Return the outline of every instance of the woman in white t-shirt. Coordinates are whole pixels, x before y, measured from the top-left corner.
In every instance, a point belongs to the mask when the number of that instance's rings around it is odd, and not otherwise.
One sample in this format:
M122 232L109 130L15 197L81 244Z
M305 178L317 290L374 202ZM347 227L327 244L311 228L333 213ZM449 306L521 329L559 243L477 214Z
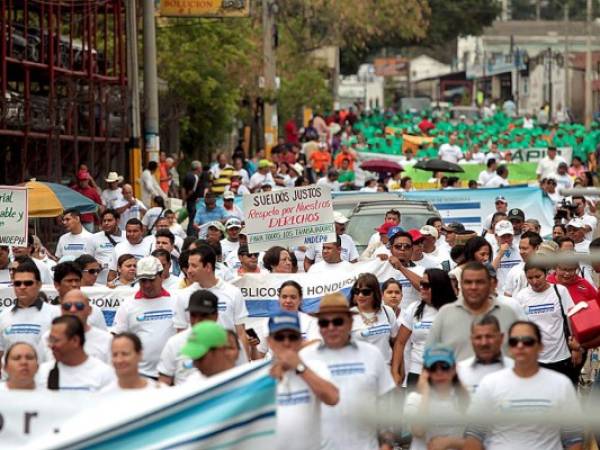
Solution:
M110 288L115 288L119 286L132 286L136 281L137 260L134 255L128 254L122 254L118 259L117 263L117 267L118 277L106 285Z
M301 285L295 281L291 280L287 280L280 285L279 292L279 307L282 311L297 312L299 318L301 331L301 335L304 345L322 338L321 337L316 318L313 317L301 311L303 297ZM258 339L250 337L249 341L252 347L252 359L262 359L269 351L267 339L269 335L268 324L268 318L266 318L259 331L260 334Z
M112 357L112 363L118 379L104 388L103 391L125 390L132 389L153 389L161 387L161 383L139 375L138 366L142 358L142 343L138 336L134 333L124 332L114 336L111 347Z
M582 354L580 346L572 337L567 338L565 332L569 325L565 320L568 310L575 305L566 287L547 282L547 268L526 262L524 270L529 285L517 293L516 298L523 307L528 320L538 325L541 331L543 347L539 356L540 366L562 373L571 379L576 386L579 376L574 366L582 362Z
M0 383L0 391L11 390L33 390L37 388L34 378L39 368L36 350L29 343L21 342L17 342L9 347L5 354L3 371L7 374L7 381L4 383Z
M389 307L394 311L396 317L400 316L400 304L402 300L402 286L398 280L391 278L384 282L381 288L382 294L382 299L384 304Z
M391 308L383 304L379 283L375 275L368 273L362 273L358 277L351 290L349 300L352 311L358 313L354 318L352 329L352 337L357 340L365 341L377 347L388 365L391 363L393 344L398 332L398 328L395 313Z
M456 296L447 272L441 269L431 268L424 271L420 287L421 302L414 302L402 311L399 320L399 333L393 350L392 367L392 375L397 384L401 385L405 379L408 389L414 389L421 373L424 347L433 322L441 306L456 301ZM406 357L405 362L405 351L409 345Z

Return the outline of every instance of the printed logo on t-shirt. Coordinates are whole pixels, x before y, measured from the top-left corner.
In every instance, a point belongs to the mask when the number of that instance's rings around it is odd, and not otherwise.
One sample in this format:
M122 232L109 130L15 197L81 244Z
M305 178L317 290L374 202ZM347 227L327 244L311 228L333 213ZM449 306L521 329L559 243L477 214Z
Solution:
M309 403L311 398L308 388L303 390L287 393L283 393L277 394L277 404L280 406L288 406L292 405Z
M227 310L227 303L225 302L218 302L218 310L219 312L223 312Z
M501 404L500 408L504 410L509 410L521 412L525 412L529 413L546 411L552 407L552 401L548 399L540 398L523 398L521 399L510 399L506 400Z
M527 315L536 315L540 314L551 313L555 311L555 305L552 303L545 303L547 304L542 304L530 306L527 307Z
M390 334L391 330L391 328L389 324L382 324L384 325L379 325L371 327L365 330L362 330L360 334L361 334L362 337L367 337L380 335L385 334Z
M101 249L110 249L114 248L114 245L110 242L104 242L106 243L101 243L99 247Z
M519 260L510 260L506 261L501 261L500 266L501 269L509 269L517 265L522 262Z
M162 320L171 319L174 315L172 310L168 309L169 310L162 310L148 311L140 315L136 316L136 320L139 322L148 321Z
M432 323L432 321L419 321L415 323L413 327L413 330L418 330L416 329L423 330L427 330L431 329Z
M357 363L347 363L333 364L328 366L330 371L333 376L344 376L349 375L362 374L366 372L364 363L359 362Z
M38 324L30 324L25 323L21 324L14 324L4 329L4 334L7 335L28 334L39 335L41 331L41 326Z
M193 360L189 359L187 359L182 362L182 368L185 369L193 369L194 367Z
M69 243L71 244L66 244L64 248L65 251L83 251L85 247L85 244L83 243Z

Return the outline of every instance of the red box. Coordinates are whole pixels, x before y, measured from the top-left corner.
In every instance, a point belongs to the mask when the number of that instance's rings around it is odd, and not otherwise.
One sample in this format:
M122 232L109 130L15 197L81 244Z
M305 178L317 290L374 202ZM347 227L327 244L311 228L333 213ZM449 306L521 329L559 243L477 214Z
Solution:
M579 302L567 313L569 317L573 334L578 342L586 342L600 335L600 307L596 301L592 301L588 302Z

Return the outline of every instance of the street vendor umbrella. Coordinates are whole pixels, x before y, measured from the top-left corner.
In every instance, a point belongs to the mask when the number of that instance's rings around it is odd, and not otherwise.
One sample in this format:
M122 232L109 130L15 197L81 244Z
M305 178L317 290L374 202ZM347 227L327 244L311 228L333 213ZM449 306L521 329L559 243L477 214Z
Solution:
M361 169L368 171L380 173L395 173L404 171L401 165L393 161L384 159L373 159L365 161L361 164Z
M460 165L439 159L432 159L427 161L423 160L419 161L414 165L414 168L434 172L462 173L464 170Z
M65 186L56 183L46 182L30 181L24 184L28 189L28 209L29 217L55 217L60 215L65 210L73 208L77 209L81 213L92 213L96 212L98 205L93 201L79 193Z

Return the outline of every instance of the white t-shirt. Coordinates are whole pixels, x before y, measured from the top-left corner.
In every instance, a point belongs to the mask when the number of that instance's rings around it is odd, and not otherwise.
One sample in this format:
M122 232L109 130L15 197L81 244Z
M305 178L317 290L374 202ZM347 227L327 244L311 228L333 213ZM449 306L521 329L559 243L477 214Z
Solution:
M516 298L508 296L502 295L497 295L496 298L499 304L504 304L514 311L516 315L518 320L528 320L527 316L521 304Z
M391 364L392 352L392 348L390 344L390 339L397 336L399 327L397 323L395 314L393 310L387 306L383 305L377 313L364 313L355 315L353 319L352 336L355 340L367 342L378 348L387 364ZM373 324L368 325L364 322L363 315L368 319L377 318ZM358 308L353 306L352 311L358 312Z
M385 280L392 278L396 279L402 285L402 300L400 306L401 310L408 307L411 303L420 301L420 293L402 273L394 268L391 264L387 264L384 268L381 274L378 274L378 279ZM422 277L424 272L424 268L416 265L407 268L412 272Z
M337 180L332 182L326 176L319 179L316 184L319 186L328 186L331 190L332 191L339 191L341 186L340 187L340 183Z
M161 353L159 362L157 367L158 373L173 377L174 385L179 385L185 382L188 377L195 372L200 373L194 366L192 360L181 355L181 350L186 343L191 333L191 327L176 334L168 339Z
M314 264L309 267L308 273L314 273L337 272L339 273L352 270L352 264L345 260L342 260L338 263L331 264L323 260Z
M491 188L497 188L503 186L509 186L510 184L506 179L497 174L494 174L487 182L484 186L484 187Z
M412 302L409 306L402 310L398 320L399 326L403 326L412 332L408 342L407 341L410 356L408 359L408 366L404 373L409 373L420 374L422 369L423 359L423 355L428 335L434 320L439 311L426 303L421 318L419 319L415 317L415 312L421 302Z
M237 257L237 253L240 245L239 241L235 242L229 241L229 240L225 238L220 241L222 251L222 255L223 261L227 260L231 253L234 253Z
M482 379L489 374L496 372L505 368L511 368L515 365L513 359L502 356L498 360L488 364L483 364L476 361L475 356L459 361L456 367L457 373L462 384L472 396L474 394Z
M302 341L307 341L322 340L318 325L317 319L303 312L298 311L298 314L300 325ZM256 331L259 337L260 341L256 348L260 352L266 355L270 355L270 351L267 340L269 335L268 318L264 318L264 321L258 326Z
M595 216L585 213L584 215L580 217L584 223L586 225L590 226L592 231L586 233L585 236L585 240L590 242L593 240L594 236L594 232L597 226L598 222L597 218Z
M114 251L115 247L107 237L104 231L101 231L93 234L94 245L95 247L94 258L98 261L102 268L102 272L98 275L98 283L102 284L106 284L109 265ZM111 235L111 237L117 244L125 239L123 235L119 236Z
M480 151L476 152L478 153L471 153L471 161L476 164L484 164L485 162L486 157L485 154Z
M152 233L156 233L156 227L155 222L165 213L166 209L156 206L158 207L153 207L148 210L141 220L143 224L148 230L152 227Z
M85 332L85 339L84 350L87 355L95 358L107 364L111 364L111 347L113 335L107 331L91 326L89 330ZM45 346L45 361L55 360L53 354L48 344L48 339L50 332L49 330L42 336L42 341Z
M463 154L461 148L457 145L453 145L449 143L445 143L440 146L438 156L441 159L456 164L459 160L463 158Z
M472 399L468 414L487 416L490 412L497 413L501 412L515 416L521 413L525 414L554 413L566 417L577 416L580 411L579 402L572 384L567 377L554 371L542 368L533 377L525 378L517 376L512 368L506 368L483 377ZM540 450L562 450L561 433L557 427L545 426L541 423L530 425L520 425L513 423L507 425L496 425L481 433L475 433L485 444L486 450L507 450L517 449Z
M120 256L124 254L130 254L134 256L136 260L138 260L146 256L150 255L154 241L154 236L146 236L139 244L132 244L128 241L124 240L115 246L112 258L109 264L110 270L117 271L117 263Z
M225 329L231 330L235 330L235 326L243 324L244 319L249 315L243 298L240 289L218 278L217 284L207 290L211 292L218 297L218 308L219 312L217 322L222 325ZM192 293L203 288L197 282L176 292L176 308L174 321L177 329L186 329L190 323L189 314L186 310L188 306L190 297Z
M355 244L353 240L350 236L346 234L340 235L341 245L341 259L350 262L358 259L359 257L358 251ZM313 244L308 246L304 257L312 260L315 264L323 260L322 255L322 251L323 244Z
M101 392L124 391L130 392L133 391L143 391L148 390L152 391L156 389L164 387L164 384L145 377L146 384L147 383L145 387L138 389L129 389L121 388L117 380L111 383L102 389Z
M321 436L321 402L316 396L310 387L301 377L293 371L286 371L281 379L277 384L277 424L276 429L277 443L276 450L302 450L323 448ZM306 360L302 362L320 377L327 381L332 382L330 371L324 362L316 360Z
M495 170L491 172L487 170L484 170L480 172L478 179L478 184L481 186L485 186L492 178L495 174Z
M163 347L169 338L176 333L174 322L176 299L164 290L160 297L149 299L143 297L140 290L133 299L128 299L120 305L115 316L113 329L115 333L130 332L136 333L142 342L143 350L143 358L140 362L139 369L141 374L154 377L158 376L157 366Z
M536 174L540 176L540 179L544 179L551 175L556 175L557 173L558 167L560 163L566 161L560 156L558 155L552 160L547 156L540 160L536 169Z
M117 202L123 199L122 188L118 187L118 188L114 190L110 189L104 189L101 194L101 198L107 208L114 209Z
M377 429L374 424L361 421L355 417L357 411L374 408L378 397L382 396L395 388L395 383L392 377L388 366L375 346L365 342L351 342L341 349L330 349L320 343L311 344L300 351L300 356L303 361L319 360L327 365L332 377L332 381L339 388L340 400L336 407L322 408L322 435L324 439L333 442L337 448L347 450L361 450L378 448Z
M525 262L520 262L509 270L506 277L504 287L504 292L506 295L514 297L517 293L528 285L524 270Z
M419 260L413 260L413 261L416 265L421 267L426 270L426 269L433 268L440 269L442 268L440 260L436 258L425 253L423 253L422 258Z
M272 176L270 172L265 173L267 174L262 174L259 172L255 172L251 177L248 184L248 189L252 190L265 184L269 184L273 185L275 184Z
M0 351L4 352L13 344L17 342L25 342L34 346L40 358L44 355L43 350L45 344L42 340L42 336L51 328L51 323L53 319L61 315L61 311L58 306L52 305L39 300L39 304L41 304L41 310L35 305L25 308L5 308L0 315Z
M554 286L556 287L561 298L563 307L566 314L570 308L574 306L573 301L567 289L563 286L559 285L550 285L545 291L540 293L536 292L529 286L518 293L516 298L523 307L526 314L529 320L537 324L541 328L543 348L539 356L539 361L545 363L556 362L569 358L571 354L567 345L563 329L563 320L558 298L555 291Z
M60 236L56 249L55 256L59 259L65 256L72 256L76 258L84 254L94 255L95 248L94 245L93 234L89 232L84 228L82 228L82 232L78 234L66 233Z
M116 377L113 368L96 358L89 355L85 362L77 366L68 366L60 362L58 363L59 375L59 386L60 390L67 390L90 391L95 392L99 391L111 383L116 381ZM49 372L53 369L56 361L48 361L40 365L40 367L35 378L36 384L43 386L47 386Z
M121 213L120 212L120 216L119 227L124 231L128 220L133 218L140 219L142 218L143 214L147 209L145 205L139 200L135 198L135 205L131 206ZM122 199L117 201L114 208L120 208L128 204L128 200Z
M42 284L47 285L47 284L52 285L53 283L53 273L49 265L38 259L30 256L39 271Z
M503 293L505 289L509 271L514 267L523 261L522 260L515 237L512 246L505 252L500 261L500 265L496 272L497 276L498 284L497 288L498 292ZM491 245L495 256L499 250L499 247L497 243Z

